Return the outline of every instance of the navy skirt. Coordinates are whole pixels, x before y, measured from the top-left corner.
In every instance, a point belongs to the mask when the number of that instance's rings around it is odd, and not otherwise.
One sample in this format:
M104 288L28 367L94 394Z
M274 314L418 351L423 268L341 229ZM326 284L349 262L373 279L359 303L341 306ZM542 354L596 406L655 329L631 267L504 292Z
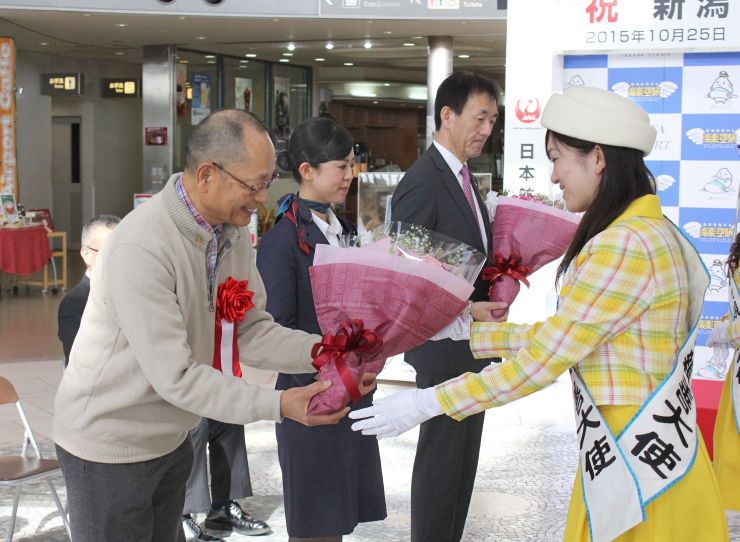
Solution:
M351 430L352 420L346 417L335 425L308 427L289 419L276 424L279 460L282 471L285 513L288 533L292 537L304 538L346 535L351 533L358 523L382 520L387 516L381 465L377 439ZM278 374L276 389L285 389L309 384L314 380L315 374L294 375ZM354 409L363 408L372 404L372 393L351 407Z

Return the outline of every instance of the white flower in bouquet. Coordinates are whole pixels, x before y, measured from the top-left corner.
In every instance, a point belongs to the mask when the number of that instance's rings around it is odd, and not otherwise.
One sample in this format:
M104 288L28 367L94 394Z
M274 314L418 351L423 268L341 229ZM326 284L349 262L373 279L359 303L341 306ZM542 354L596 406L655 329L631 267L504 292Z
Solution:
M486 196L486 205L489 217L490 217L492 221L495 215L496 207L498 200L498 192L491 190Z

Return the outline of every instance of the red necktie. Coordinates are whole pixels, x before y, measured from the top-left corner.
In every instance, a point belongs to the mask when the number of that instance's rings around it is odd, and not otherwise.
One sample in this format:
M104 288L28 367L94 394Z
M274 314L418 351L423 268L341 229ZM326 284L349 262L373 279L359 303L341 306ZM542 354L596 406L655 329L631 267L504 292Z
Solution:
M463 181L462 185L465 196L469 204L474 217L477 221L478 216L477 213L477 206L476 206L473 194L473 190L469 171L468 166L464 164L461 169L460 172Z

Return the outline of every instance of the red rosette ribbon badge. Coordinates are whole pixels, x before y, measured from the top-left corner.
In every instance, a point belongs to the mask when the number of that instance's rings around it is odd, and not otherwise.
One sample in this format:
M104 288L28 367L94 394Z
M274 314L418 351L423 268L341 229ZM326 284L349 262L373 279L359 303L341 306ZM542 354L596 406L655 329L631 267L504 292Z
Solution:
M236 377L241 377L242 373L239 361L239 352L236 329L236 324L242 321L249 310L254 307L252 300L254 293L247 288L248 284L247 280L238 281L229 276L226 281L218 286L217 295L213 367L223 373ZM231 359L231 364L224 364L222 360Z

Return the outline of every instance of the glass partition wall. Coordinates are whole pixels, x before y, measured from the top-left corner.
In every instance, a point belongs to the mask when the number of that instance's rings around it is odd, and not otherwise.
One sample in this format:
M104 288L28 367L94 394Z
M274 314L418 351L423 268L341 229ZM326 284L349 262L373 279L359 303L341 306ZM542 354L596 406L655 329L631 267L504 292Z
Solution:
M226 108L235 108L251 111L266 123L277 149L283 148L293 126L309 117L311 109L311 68L287 65L184 49L178 49L176 57L176 114L173 145L174 151L174 171L182 171L184 167L185 145L193 127L214 110ZM275 204L271 200L269 208Z
M242 109L253 112L264 121L267 106L266 93L266 63L254 60L242 59L231 57L223 57L223 78L224 82L223 89L223 107Z

